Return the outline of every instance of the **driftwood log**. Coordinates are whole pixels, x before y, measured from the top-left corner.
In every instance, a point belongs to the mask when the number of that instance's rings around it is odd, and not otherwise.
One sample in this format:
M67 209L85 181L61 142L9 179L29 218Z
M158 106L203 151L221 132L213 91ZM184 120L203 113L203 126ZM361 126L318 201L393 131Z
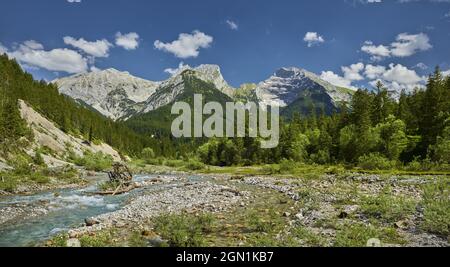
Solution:
M112 171L108 172L109 180L110 184L116 184L118 185L115 190L107 191L96 192L95 195L113 195L122 194L130 191L139 187L133 183L133 175L129 168L125 165L120 163L115 163L112 167Z

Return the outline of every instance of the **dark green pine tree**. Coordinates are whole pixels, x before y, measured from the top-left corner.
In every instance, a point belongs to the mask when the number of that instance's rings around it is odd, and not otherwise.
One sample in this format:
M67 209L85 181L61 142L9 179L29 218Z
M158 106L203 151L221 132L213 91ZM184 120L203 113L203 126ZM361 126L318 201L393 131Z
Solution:
M395 105L392 100L389 96L389 94L387 90L384 86L381 81L378 81L376 85L377 91L372 103L371 108L372 109L371 114L372 125L374 126L385 121L386 118L391 114L393 114L393 109Z
M449 112L442 109L446 107L447 98L446 100L445 86L441 71L439 67L436 67L435 71L429 78L427 85L427 89L424 93L420 109L419 120L419 132L422 137L422 141L419 146L420 152L423 157L427 156L430 147L435 144L438 136L442 132L445 118L444 112Z
M360 132L365 131L370 128L372 124L371 117L371 109L370 109L372 102L373 96L366 90L358 90L354 95L352 101L352 111L350 115L350 122L355 125Z

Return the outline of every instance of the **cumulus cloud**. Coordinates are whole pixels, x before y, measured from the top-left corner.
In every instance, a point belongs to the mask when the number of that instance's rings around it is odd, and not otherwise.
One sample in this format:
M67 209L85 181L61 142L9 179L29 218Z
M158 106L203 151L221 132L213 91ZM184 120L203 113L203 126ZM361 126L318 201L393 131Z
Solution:
M351 84L355 81L360 81L365 79L361 74L365 67L363 63L359 62L361 63L356 63L349 66L342 66L341 69L343 76L341 76L331 71L323 71L320 76L324 80L334 85L344 87L355 90L357 90L357 88Z
M67 2L72 3L80 3L83 1L79 0L67 0Z
M379 61L385 57L389 57L391 54L391 50L390 52L389 47L382 45L375 45L370 41L366 41L364 45L362 46L361 51L365 52L373 56L370 58L374 61Z
M320 44L325 42L325 39L320 35L316 32L307 32L304 37L303 39L307 44L308 47L312 47L312 46Z
M192 57L198 57L200 48L209 48L214 38L206 34L195 29L191 34L185 33L181 33L178 38L178 39L170 43L164 43L159 40L154 42L154 47L159 50L174 54L176 57L185 59Z
M127 50L134 50L138 48L139 46L139 36L137 33L133 32L131 32L127 34L122 34L121 32L117 32L119 33L116 33L116 45L121 47Z
M349 66L341 66L343 77L331 71L323 71L320 76L324 80L329 82L334 85L348 88L356 90L357 89L352 82L365 80L371 85L375 87L376 83L380 81L387 87L394 97L398 97L401 91L404 90L411 91L417 88L421 88L425 85L426 77L419 76L415 71L400 64L390 64L387 68L386 66L369 64L365 65L362 63L356 63ZM450 69L448 72L450 76Z
M450 76L450 68L449 70L443 71L442 74L444 77Z
M362 63L357 63L349 66L348 67L344 66L341 68L343 73L344 73L344 77L346 80L353 81L357 81L364 80L364 77L359 73L364 70L364 64Z
M352 81L349 80L344 78L345 77L340 76L332 71L323 71L320 76L320 78L336 86L338 86L352 89L356 89L351 85Z
M184 62L180 62L178 67L176 68L168 68L163 71L171 75L172 76L173 76L185 70L190 68L190 66L189 65L185 65Z
M370 79L369 84L375 87L378 81L382 82L385 86L391 92L392 96L397 97L399 96L402 90L406 90L407 92L411 92L415 89L424 87L426 79L426 77L422 77L417 74L416 71L410 69L400 64L395 64L391 63L388 67L381 66L367 65L365 69L365 74L368 79Z
M36 41L30 40L19 45L18 48L13 51L8 52L9 57L17 59L22 65L33 67L42 68L51 71L61 71L69 73L76 73L85 72L88 68L87 60L82 55L75 51L68 49L54 49L48 51L44 50L44 46Z
M68 36L67 36L62 39L64 39L64 43L80 50L89 55L96 57L108 57L109 55L109 49L113 46L111 43L104 39L102 40L98 40L94 42L89 42L82 38L78 39Z
M422 33L411 35L406 33L402 33L397 36L397 41L391 44L392 49L391 50L393 56L400 57L407 57L412 55L420 51L424 51L428 50L432 48L429 38L426 34Z
M235 22L231 20L227 20L226 22L228 26L231 30L237 30L239 29L239 25Z
M379 61L385 58L393 56L394 57L406 57L411 56L421 51L426 51L432 48L429 37L425 33L414 34L402 33L397 36L396 41L391 43L389 46L385 45L374 45L372 41L366 41L360 50L370 55L373 61Z
M369 64L367 66L366 64L364 75L369 79L376 79L382 75L386 70L386 67L382 66L376 66Z

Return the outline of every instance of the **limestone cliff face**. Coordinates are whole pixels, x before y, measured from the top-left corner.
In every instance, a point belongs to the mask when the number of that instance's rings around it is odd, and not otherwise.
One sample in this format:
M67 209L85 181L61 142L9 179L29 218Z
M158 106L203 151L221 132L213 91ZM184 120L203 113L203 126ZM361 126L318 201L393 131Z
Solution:
M315 105L329 111L337 109L342 102L350 102L353 91L333 85L321 79L315 74L300 68L282 68L278 70L268 79L258 84L247 84L238 89L232 88L223 77L219 65L201 65L195 68L184 66L176 71L169 79L159 82L149 81L135 77L126 72L122 72L112 69L81 74L56 80L54 82L58 87L60 92L96 110L102 114L114 120L127 120L136 115L148 113L170 104L180 95L186 92L186 88L183 74L187 72L198 79L213 85L217 91L226 95L238 101L250 101L257 102L262 105L273 105L303 113L307 105Z
M127 119L136 114L151 111L168 104L172 102L176 96L182 93L184 89L184 84L182 78L182 73L187 70L191 70L198 79L211 83L220 91L229 96L233 96L234 90L224 79L221 73L219 65L201 65L195 68L186 67L181 69L166 81L158 82L149 81L135 77L126 72L121 72L114 69L110 69L75 75L53 81L58 87L60 92L76 100L93 108L102 114L114 120L123 119Z

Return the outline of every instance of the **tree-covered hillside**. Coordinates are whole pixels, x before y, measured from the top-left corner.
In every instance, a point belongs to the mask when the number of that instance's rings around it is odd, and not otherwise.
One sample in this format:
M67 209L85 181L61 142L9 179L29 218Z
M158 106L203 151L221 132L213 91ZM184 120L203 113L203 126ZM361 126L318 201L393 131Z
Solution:
M256 141L229 139L217 139L211 140L199 149L199 155L203 162L214 165L235 165L265 163L278 163L284 160L307 163L328 164L344 163L359 166L366 169L378 169L404 167L428 169L433 168L450 169L450 77L443 77L440 70L436 70L429 78L426 90L418 90L411 94L402 93L398 102L390 98L386 88L379 82L377 92L370 92L366 90L359 90L354 95L350 107L343 106L341 112L328 116L323 113L319 116L314 112L307 117L301 117L298 113L293 115L292 119L281 124L280 145L276 148L268 150L260 149Z
M13 60L8 59L7 55L0 55L0 112L2 115L0 118L0 142L5 150L12 144L10 143L15 142L23 136L27 134L26 128L20 117L17 104L18 99L22 99L28 103L37 111L55 123L65 132L70 133L76 136L83 136L86 141L101 140L107 143L121 151L132 154L140 153L143 148L151 143L151 140L135 133L122 124L116 123L89 109L76 103L71 99L59 93L56 87L43 81L39 82L35 81L31 75L24 72L18 64Z

